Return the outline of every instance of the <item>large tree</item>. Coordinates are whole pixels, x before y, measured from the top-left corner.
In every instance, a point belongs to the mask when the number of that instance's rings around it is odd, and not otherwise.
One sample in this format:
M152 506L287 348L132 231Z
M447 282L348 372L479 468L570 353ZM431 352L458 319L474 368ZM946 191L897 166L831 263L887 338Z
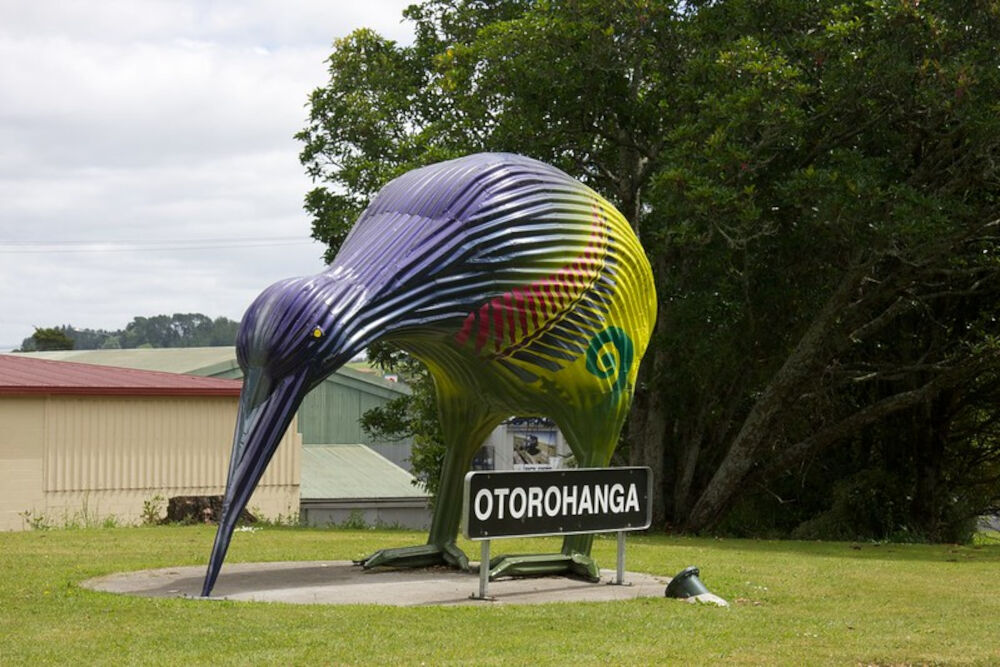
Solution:
M301 160L320 185L307 196L316 238L329 243L331 256L359 211L386 180L410 168L475 150L514 150L556 164L614 200L631 221L649 254L658 285L659 318L624 444L630 460L655 470L655 518L696 530L714 527L740 502L758 492L785 500L790 488L823 482L804 472L811 462L842 475L858 475L888 456L888 441L903 439L909 473L898 494L912 504L904 516L940 517L949 495L941 492L961 451L984 472L996 461L997 334L1000 123L1000 6L995 2L811 2L732 0L717 2L473 2L437 0L410 7L405 14L416 26L416 41L403 47L364 29L334 43L328 84L313 93ZM986 474L975 495L980 509L1000 494ZM868 453L839 459L838 449Z

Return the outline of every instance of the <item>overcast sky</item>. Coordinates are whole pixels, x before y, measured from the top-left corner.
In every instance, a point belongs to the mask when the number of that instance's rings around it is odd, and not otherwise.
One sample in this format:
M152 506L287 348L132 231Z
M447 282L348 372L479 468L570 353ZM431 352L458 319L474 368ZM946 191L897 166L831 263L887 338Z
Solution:
M326 81L325 63L332 41L363 25L401 42L411 40L410 24L401 22L401 10L413 0L301 0L131 1L72 2L0 0L0 351L15 347L38 326L68 325L118 330L135 316L195 312L238 319L259 291L279 278L319 272L323 247L309 239L309 223L301 202L311 184L297 160L300 144L291 137L304 126L308 92Z

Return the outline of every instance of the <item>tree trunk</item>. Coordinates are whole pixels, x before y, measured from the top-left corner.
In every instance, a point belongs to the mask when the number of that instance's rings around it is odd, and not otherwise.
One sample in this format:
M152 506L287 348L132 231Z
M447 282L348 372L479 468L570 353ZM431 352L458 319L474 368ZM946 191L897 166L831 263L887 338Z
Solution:
M656 342L662 338L666 329L666 312L658 298L657 315L649 346L638 373L636 390L626 431L629 445L629 465L648 466L652 472L652 508L651 525L657 531L666 524L666 509L665 442L667 422L663 400L658 384L666 367L667 352ZM648 160L631 148L625 148L629 138L623 134L618 158L627 177L623 178L618 193L623 213L631 223L634 231L641 242L641 185L648 172ZM658 255L652 262L654 281L666 273L665 259Z
M664 471L664 443L666 432L666 420L662 397L656 385L664 364L666 354L662 347L654 344L650 346L644 363L640 366L637 389L628 424L629 460L630 465L649 466L652 471L652 526L659 528L666 523ZM662 316L658 315L656 329L660 329Z
M808 456L815 455L827 447L856 433L861 429L890 415L895 414L933 400L945 382L943 376L916 389L889 396L853 413L841 420L817 431L804 440L790 445L770 460L767 468L762 471L761 478L765 479L793 467Z
M917 422L920 432L914 434L914 452L916 479L911 509L912 515L928 539L935 542L950 538L945 531L940 485L947 434L950 397L952 392L948 391L927 404L925 419Z
M767 436L774 417L786 404L795 398L796 393L826 362L831 352L828 342L838 329L837 324L858 288L865 273L860 266L847 271L836 288L752 408L720 465L684 523L687 530L697 531L712 527L732 500L754 466L758 449Z
M676 480L673 492L673 515L676 520L686 517L689 509L692 483L701 451L701 444L704 433L700 432L683 449L678 456Z

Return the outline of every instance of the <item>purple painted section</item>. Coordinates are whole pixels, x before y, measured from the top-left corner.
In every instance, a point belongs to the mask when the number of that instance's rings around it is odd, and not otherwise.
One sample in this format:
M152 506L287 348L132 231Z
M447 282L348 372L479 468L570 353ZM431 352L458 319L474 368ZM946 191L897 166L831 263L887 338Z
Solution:
M543 221L553 196L580 196L590 191L559 170L529 158L507 154L478 154L408 172L384 186L357 222L331 265L319 275L283 281L268 288L247 311L237 342L241 365L264 365L283 371L300 364L304 352L321 367L316 371L327 374L376 339L403 328L453 320L456 331L467 314L519 282L516 246L500 257L489 253L491 237L508 239L519 236L518 226L535 219ZM558 232L560 226L555 222L519 233L527 249L530 234L541 231ZM325 333L321 341L310 340L309 333L317 326Z

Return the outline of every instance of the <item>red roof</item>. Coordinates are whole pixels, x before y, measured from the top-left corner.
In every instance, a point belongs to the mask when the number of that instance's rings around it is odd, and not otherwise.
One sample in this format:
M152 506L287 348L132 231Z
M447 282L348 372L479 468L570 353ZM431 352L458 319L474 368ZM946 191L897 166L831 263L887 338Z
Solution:
M29 358L8 354L0 354L0 395L51 395L180 396L239 396L243 381L179 374Z

